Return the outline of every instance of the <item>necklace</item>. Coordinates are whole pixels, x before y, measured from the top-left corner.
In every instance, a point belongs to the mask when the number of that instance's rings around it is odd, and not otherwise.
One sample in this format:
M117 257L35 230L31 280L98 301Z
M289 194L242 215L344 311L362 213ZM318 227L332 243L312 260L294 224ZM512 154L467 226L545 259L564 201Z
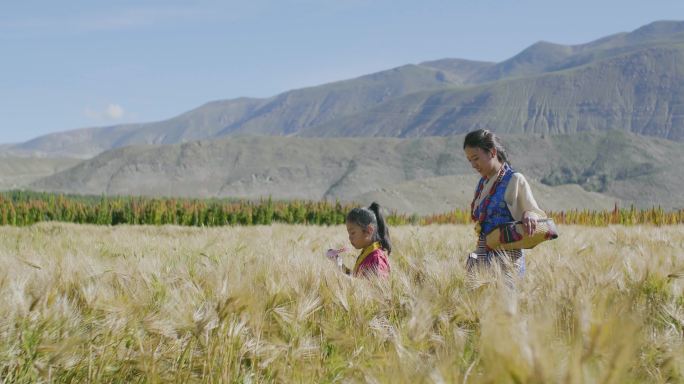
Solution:
M471 203L471 217L473 221L477 221L475 228L476 233L480 234L482 229L481 227L486 217L486 210L502 179L506 172L510 168L507 163L504 163L500 169L494 183L491 187L488 194L480 204L479 209L479 215L476 217L475 210L475 202L479 199L487 179L482 178L479 183L476 190L474 199Z

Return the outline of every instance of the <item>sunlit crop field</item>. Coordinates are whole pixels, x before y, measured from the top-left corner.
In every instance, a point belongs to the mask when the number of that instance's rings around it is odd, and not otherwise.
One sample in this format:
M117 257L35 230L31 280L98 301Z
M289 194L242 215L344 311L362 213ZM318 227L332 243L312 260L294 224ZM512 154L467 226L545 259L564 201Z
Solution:
M6 382L268 382L491 383L536 382L591 383L684 382L684 300L681 295L684 273L684 226L587 227L559 225L560 237L527 253L527 275L510 287L494 276L467 277L463 265L474 240L471 225L396 226L390 229L395 249L390 258L392 270L390 281L369 281L342 276L323 255L327 247L347 245L345 228L289 225L214 228L135 226L93 226L51 223L24 227L0 227L0 376ZM348 254L344 262L351 266L356 255Z

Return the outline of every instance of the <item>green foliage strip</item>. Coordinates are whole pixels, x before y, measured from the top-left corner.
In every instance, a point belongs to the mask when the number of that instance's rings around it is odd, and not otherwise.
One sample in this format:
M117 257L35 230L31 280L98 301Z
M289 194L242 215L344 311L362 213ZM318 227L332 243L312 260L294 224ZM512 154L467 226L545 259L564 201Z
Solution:
M358 205L324 201L274 201L270 198L256 201L220 199L191 199L169 198L83 196L17 191L0 193L0 225L25 226L47 221L69 222L82 224L115 225L123 224L146 225L219 226L232 225L268 225L275 222L293 224L326 225L344 224L346 212ZM619 209L616 204L615 209L603 211L577 210L550 213L557 223L593 226L604 226L613 224L632 225L644 224L667 225L684 223L684 209L667 212L660 208L642 210L634 207ZM424 216L391 213L387 218L389 225L471 224L469 211L458 209L448 213Z

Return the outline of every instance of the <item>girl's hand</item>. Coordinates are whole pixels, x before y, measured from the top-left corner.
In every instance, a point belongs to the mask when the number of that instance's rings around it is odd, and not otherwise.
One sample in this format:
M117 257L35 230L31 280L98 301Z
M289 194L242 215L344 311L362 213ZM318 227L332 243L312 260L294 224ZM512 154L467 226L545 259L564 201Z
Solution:
M537 215L529 211L526 211L523 215L522 223L524 227L526 232L528 235L532 235L536 229L537 221L536 216Z
M326 253L326 257L334 261L338 259L339 258L339 254L347 251L347 247L343 247L339 249L328 249Z

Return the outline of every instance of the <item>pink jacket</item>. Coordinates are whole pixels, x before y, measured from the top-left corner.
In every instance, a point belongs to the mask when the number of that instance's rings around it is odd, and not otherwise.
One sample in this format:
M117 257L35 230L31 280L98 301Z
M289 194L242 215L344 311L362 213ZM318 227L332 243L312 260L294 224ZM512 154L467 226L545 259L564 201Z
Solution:
M385 278L389 278L390 267L387 255L383 249L380 248L373 251L365 258L356 271L354 271L354 276L367 276L376 274L380 277Z

